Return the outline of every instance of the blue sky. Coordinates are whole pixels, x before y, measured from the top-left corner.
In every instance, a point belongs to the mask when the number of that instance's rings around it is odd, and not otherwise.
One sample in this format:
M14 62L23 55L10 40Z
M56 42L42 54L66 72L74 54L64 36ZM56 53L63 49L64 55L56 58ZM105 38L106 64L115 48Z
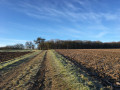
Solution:
M73 40L88 40L95 41L97 40L105 42L116 41L120 41L120 0L0 0L0 46L11 45L17 43L23 43L23 45L26 41L30 41L35 39L38 37L42 37L48 40L52 39Z

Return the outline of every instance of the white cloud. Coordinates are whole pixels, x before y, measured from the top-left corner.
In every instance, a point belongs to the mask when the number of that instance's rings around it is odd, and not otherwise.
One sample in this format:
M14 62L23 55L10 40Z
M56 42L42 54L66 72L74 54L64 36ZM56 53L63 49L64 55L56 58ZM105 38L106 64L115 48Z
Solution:
M104 20L117 20L119 18L120 14L116 12L117 13L101 12L95 12L94 9L96 9L92 7L94 2L99 2L96 0L90 0L92 1L86 0L75 0L71 1L67 0L66 1L62 1L59 3L63 5L58 7L57 4L60 2L54 1L54 4L49 1L47 1L47 4L43 2L46 2L41 0L39 1L35 1L40 3L38 5L38 3L36 4L32 4L28 1L20 1L16 6L16 10L17 10L24 13L29 16L36 18L42 19L55 20L59 22L60 20L64 22L64 20L60 18L65 18L70 21L73 22L80 22L78 21L91 23L95 22L96 23L101 23L103 19ZM78 5L75 4L77 3Z
M107 34L109 33L105 32L100 32L100 33L94 36L94 37L98 38L102 38L103 37Z
M92 6L93 6L92 2L97 2L97 0L73 0L72 2L69 0L65 0L67 1L62 1L59 3L63 5L58 7L56 3L54 4L49 3L51 2L47 2L47 4L43 3L38 4L32 4L28 2L29 1L19 3L19 7L18 7L15 9L33 18L48 20L53 20L57 21L56 23L62 22L64 23L66 19L68 22L69 20L69 24L70 22L72 26L76 26L76 24L78 25L82 23L86 23L84 25L86 24L86 26L84 29L82 25L81 24L82 28L86 31L81 31L81 30L75 27L76 28L71 28L71 26L66 26L64 25L64 30L69 32L65 33L63 32L65 31L59 32L61 31L56 31L57 34L61 33L61 34L69 36L74 36L79 37L78 33L79 34L85 36L85 35L89 35L90 37L94 36L95 38L99 38L103 37L109 33L110 27L108 27L105 25L104 25L103 21L113 21L120 22L119 15L120 17L120 13L116 11L114 13L109 11L107 12L96 12ZM94 30L100 30L98 31L101 32L96 35L96 33L97 31ZM42 1L43 2L44 2L44 0ZM63 28L62 24L61 25ZM95 32L94 32L92 31L96 31ZM90 32L92 33L87 33ZM42 0L38 1L40 2L40 1ZM55 2L57 2L56 0ZM77 2L77 6L76 4ZM54 30L53 32L55 32Z
M38 18L38 19L55 20L59 22L61 21L64 22L64 18L65 18L65 20L68 20L73 23L75 22L102 23L102 20L115 20L118 19L119 16L120 16L120 14L119 13L114 13L105 12L104 14L103 12L96 12L93 10L93 8L92 8L92 2L98 2L96 0L91 0L90 2L89 0L61 1L60 3L63 4L62 6L59 6L59 8L56 3L57 3L57 1L54 1L55 3L54 5L52 3L49 2L47 2L47 4L46 3L43 3L43 2L45 2L45 1L38 1L41 2L40 4L31 4L31 3L29 3L28 1L24 2L21 1L21 3L19 3L19 7L16 10L18 10L26 14L26 15L33 17L33 18ZM74 4L77 3L79 4L78 6ZM80 8L79 5L82 7ZM41 3L43 3L42 5Z

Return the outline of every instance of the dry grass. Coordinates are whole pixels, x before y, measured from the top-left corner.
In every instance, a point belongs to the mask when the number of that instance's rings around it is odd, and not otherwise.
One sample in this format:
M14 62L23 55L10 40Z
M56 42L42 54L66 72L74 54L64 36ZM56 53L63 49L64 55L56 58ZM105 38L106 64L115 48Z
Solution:
M119 83L117 82L120 81L120 49L79 49L71 50L73 49L69 50L71 49L67 50L56 50L56 51L65 56L70 58L71 59L76 61L82 65L83 66L84 66L93 72L97 72L101 77L107 79L105 80L109 80L112 84L114 81L114 85L115 84Z
M4 77L7 77L3 79L0 83L1 83L0 85L0 89L3 90L9 89L12 90L28 90L31 86L32 88L32 86L34 82L34 78L36 75L36 74L40 68L41 67L41 63L42 63L45 52L42 53L29 61L30 62L24 63L23 62L22 66L19 66L16 70L15 68L14 72L7 76Z
M51 55L53 59L52 58L52 62L54 62L54 66L56 70L57 73L58 71L58 75L56 75L60 77L58 78L61 78L64 82L65 84L66 82L66 86L68 86L66 89L64 90L67 90L68 87L70 88L70 90L96 90L103 89L103 88L102 84L98 81L94 79L93 78L88 76L87 74L74 64L73 63L62 56L54 52L55 53L51 52Z

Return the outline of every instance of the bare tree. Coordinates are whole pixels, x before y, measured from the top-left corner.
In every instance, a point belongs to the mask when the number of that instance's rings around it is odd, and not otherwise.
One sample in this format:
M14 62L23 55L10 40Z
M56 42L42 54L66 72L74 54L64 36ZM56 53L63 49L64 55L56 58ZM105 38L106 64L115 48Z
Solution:
M26 49L34 49L34 44L30 41L25 43Z
M35 44L37 44L39 50L44 48L44 44L45 40L44 38L38 37L37 40L34 40Z

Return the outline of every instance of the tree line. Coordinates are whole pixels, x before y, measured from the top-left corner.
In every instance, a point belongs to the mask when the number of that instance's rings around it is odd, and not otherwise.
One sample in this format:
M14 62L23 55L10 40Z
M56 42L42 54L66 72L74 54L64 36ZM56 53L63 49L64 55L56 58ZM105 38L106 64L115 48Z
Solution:
M51 41L46 41L41 45L39 44L38 48L39 47L41 46L43 50L44 49L109 49L116 48L120 48L120 42L105 42L105 43L98 41L88 41L74 40L49 40Z
M34 50L35 48L35 44L33 42L29 41L27 41L24 46L24 44L18 44L12 45L8 45L4 47L0 47L0 50L22 50L26 49L30 50L30 49Z
M94 41L90 41L74 40L50 40L46 41L44 38L38 37L37 39L32 42L30 41L28 41L24 44L26 45L21 44L11 45L4 47L0 48L1 49L21 49L19 50L24 49L37 49L41 50L56 49L109 49L116 48L120 48L120 42L108 42ZM36 46L38 47L35 47Z
M22 44L16 44L14 45L8 45L4 47L1 47L0 50L20 50L24 49L24 45Z

